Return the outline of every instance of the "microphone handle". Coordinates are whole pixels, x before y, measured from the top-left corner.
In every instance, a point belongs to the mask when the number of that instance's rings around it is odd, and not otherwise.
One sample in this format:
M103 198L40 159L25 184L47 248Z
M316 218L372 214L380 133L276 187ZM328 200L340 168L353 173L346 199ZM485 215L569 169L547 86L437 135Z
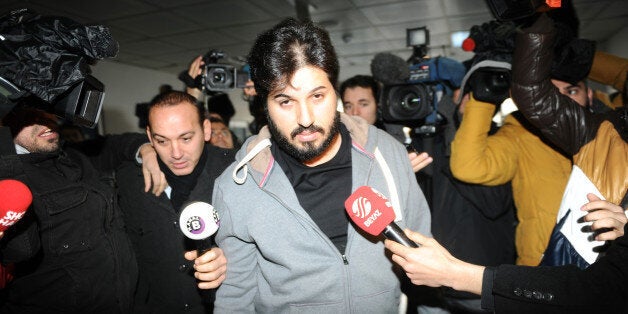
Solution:
M416 248L419 246L407 237L403 231L395 222L391 222L383 231L384 236L389 239L397 242L403 245L409 247Z
M206 252L210 250L213 246L210 240L208 239L205 239L201 240L194 240L197 250L197 254L199 257Z

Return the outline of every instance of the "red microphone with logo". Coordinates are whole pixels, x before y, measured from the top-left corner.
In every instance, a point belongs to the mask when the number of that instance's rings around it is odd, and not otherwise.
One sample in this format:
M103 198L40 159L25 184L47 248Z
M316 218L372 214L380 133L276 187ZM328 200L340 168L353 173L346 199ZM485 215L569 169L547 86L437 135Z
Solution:
M11 179L6 179L4 180L0 180L0 232L3 232L14 224L23 217L26 211L32 202L32 194L29 188L23 183L19 181Z
M364 186L360 186L345 202L345 208L350 218L359 228L372 235L377 236L382 234L389 239L397 242L408 247L418 247L418 245L407 237L401 228L394 222L395 214L390 201L383 195L372 187Z

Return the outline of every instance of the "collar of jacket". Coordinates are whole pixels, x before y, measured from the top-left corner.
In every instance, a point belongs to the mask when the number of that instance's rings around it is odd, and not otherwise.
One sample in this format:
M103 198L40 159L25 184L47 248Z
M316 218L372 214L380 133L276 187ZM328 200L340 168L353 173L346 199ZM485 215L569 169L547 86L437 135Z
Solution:
M232 175L233 180L238 184L242 184L246 181L249 166L257 171L265 174L264 179L271 168L274 160L269 148L271 144L270 138L271 136L267 126L264 126L257 135L248 140L237 154L236 159L237 163L233 170ZM369 124L365 120L342 113L340 113L341 121L347 128L351 135L352 141L352 145L374 159L374 155L365 149L367 144ZM258 185L263 185L264 178Z

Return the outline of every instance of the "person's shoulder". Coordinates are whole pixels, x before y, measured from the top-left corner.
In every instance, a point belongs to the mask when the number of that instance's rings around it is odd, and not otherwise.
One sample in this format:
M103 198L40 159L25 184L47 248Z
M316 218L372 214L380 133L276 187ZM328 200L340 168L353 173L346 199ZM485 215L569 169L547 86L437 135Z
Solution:
M385 146L388 147L394 147L403 148L403 144L397 138L386 131L372 126L369 129L369 134L374 134L377 142L376 146L377 145L381 149Z
M218 147L210 144L206 144L205 146L208 151L208 157L210 158L217 159L221 159L233 161L235 157L236 150L232 149L227 149Z
M139 165L133 161L123 161L115 170L115 176L118 186L129 186L136 183L141 181L143 185L143 177L141 165Z
M221 171L225 169L232 163L235 161L235 157L236 151L233 149L227 149L214 146L210 144L206 144L206 148L208 153L208 162L207 164L211 167L215 168L219 168Z

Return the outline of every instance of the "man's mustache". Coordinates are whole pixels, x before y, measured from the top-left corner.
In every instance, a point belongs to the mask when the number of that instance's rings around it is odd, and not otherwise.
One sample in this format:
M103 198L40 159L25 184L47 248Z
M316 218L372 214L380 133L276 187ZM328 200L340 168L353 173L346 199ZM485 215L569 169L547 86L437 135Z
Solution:
M324 129L322 127L314 125L311 125L307 127L300 126L291 132L291 138L293 139L300 133L306 131L315 132L319 132L323 134L324 136L325 132Z

